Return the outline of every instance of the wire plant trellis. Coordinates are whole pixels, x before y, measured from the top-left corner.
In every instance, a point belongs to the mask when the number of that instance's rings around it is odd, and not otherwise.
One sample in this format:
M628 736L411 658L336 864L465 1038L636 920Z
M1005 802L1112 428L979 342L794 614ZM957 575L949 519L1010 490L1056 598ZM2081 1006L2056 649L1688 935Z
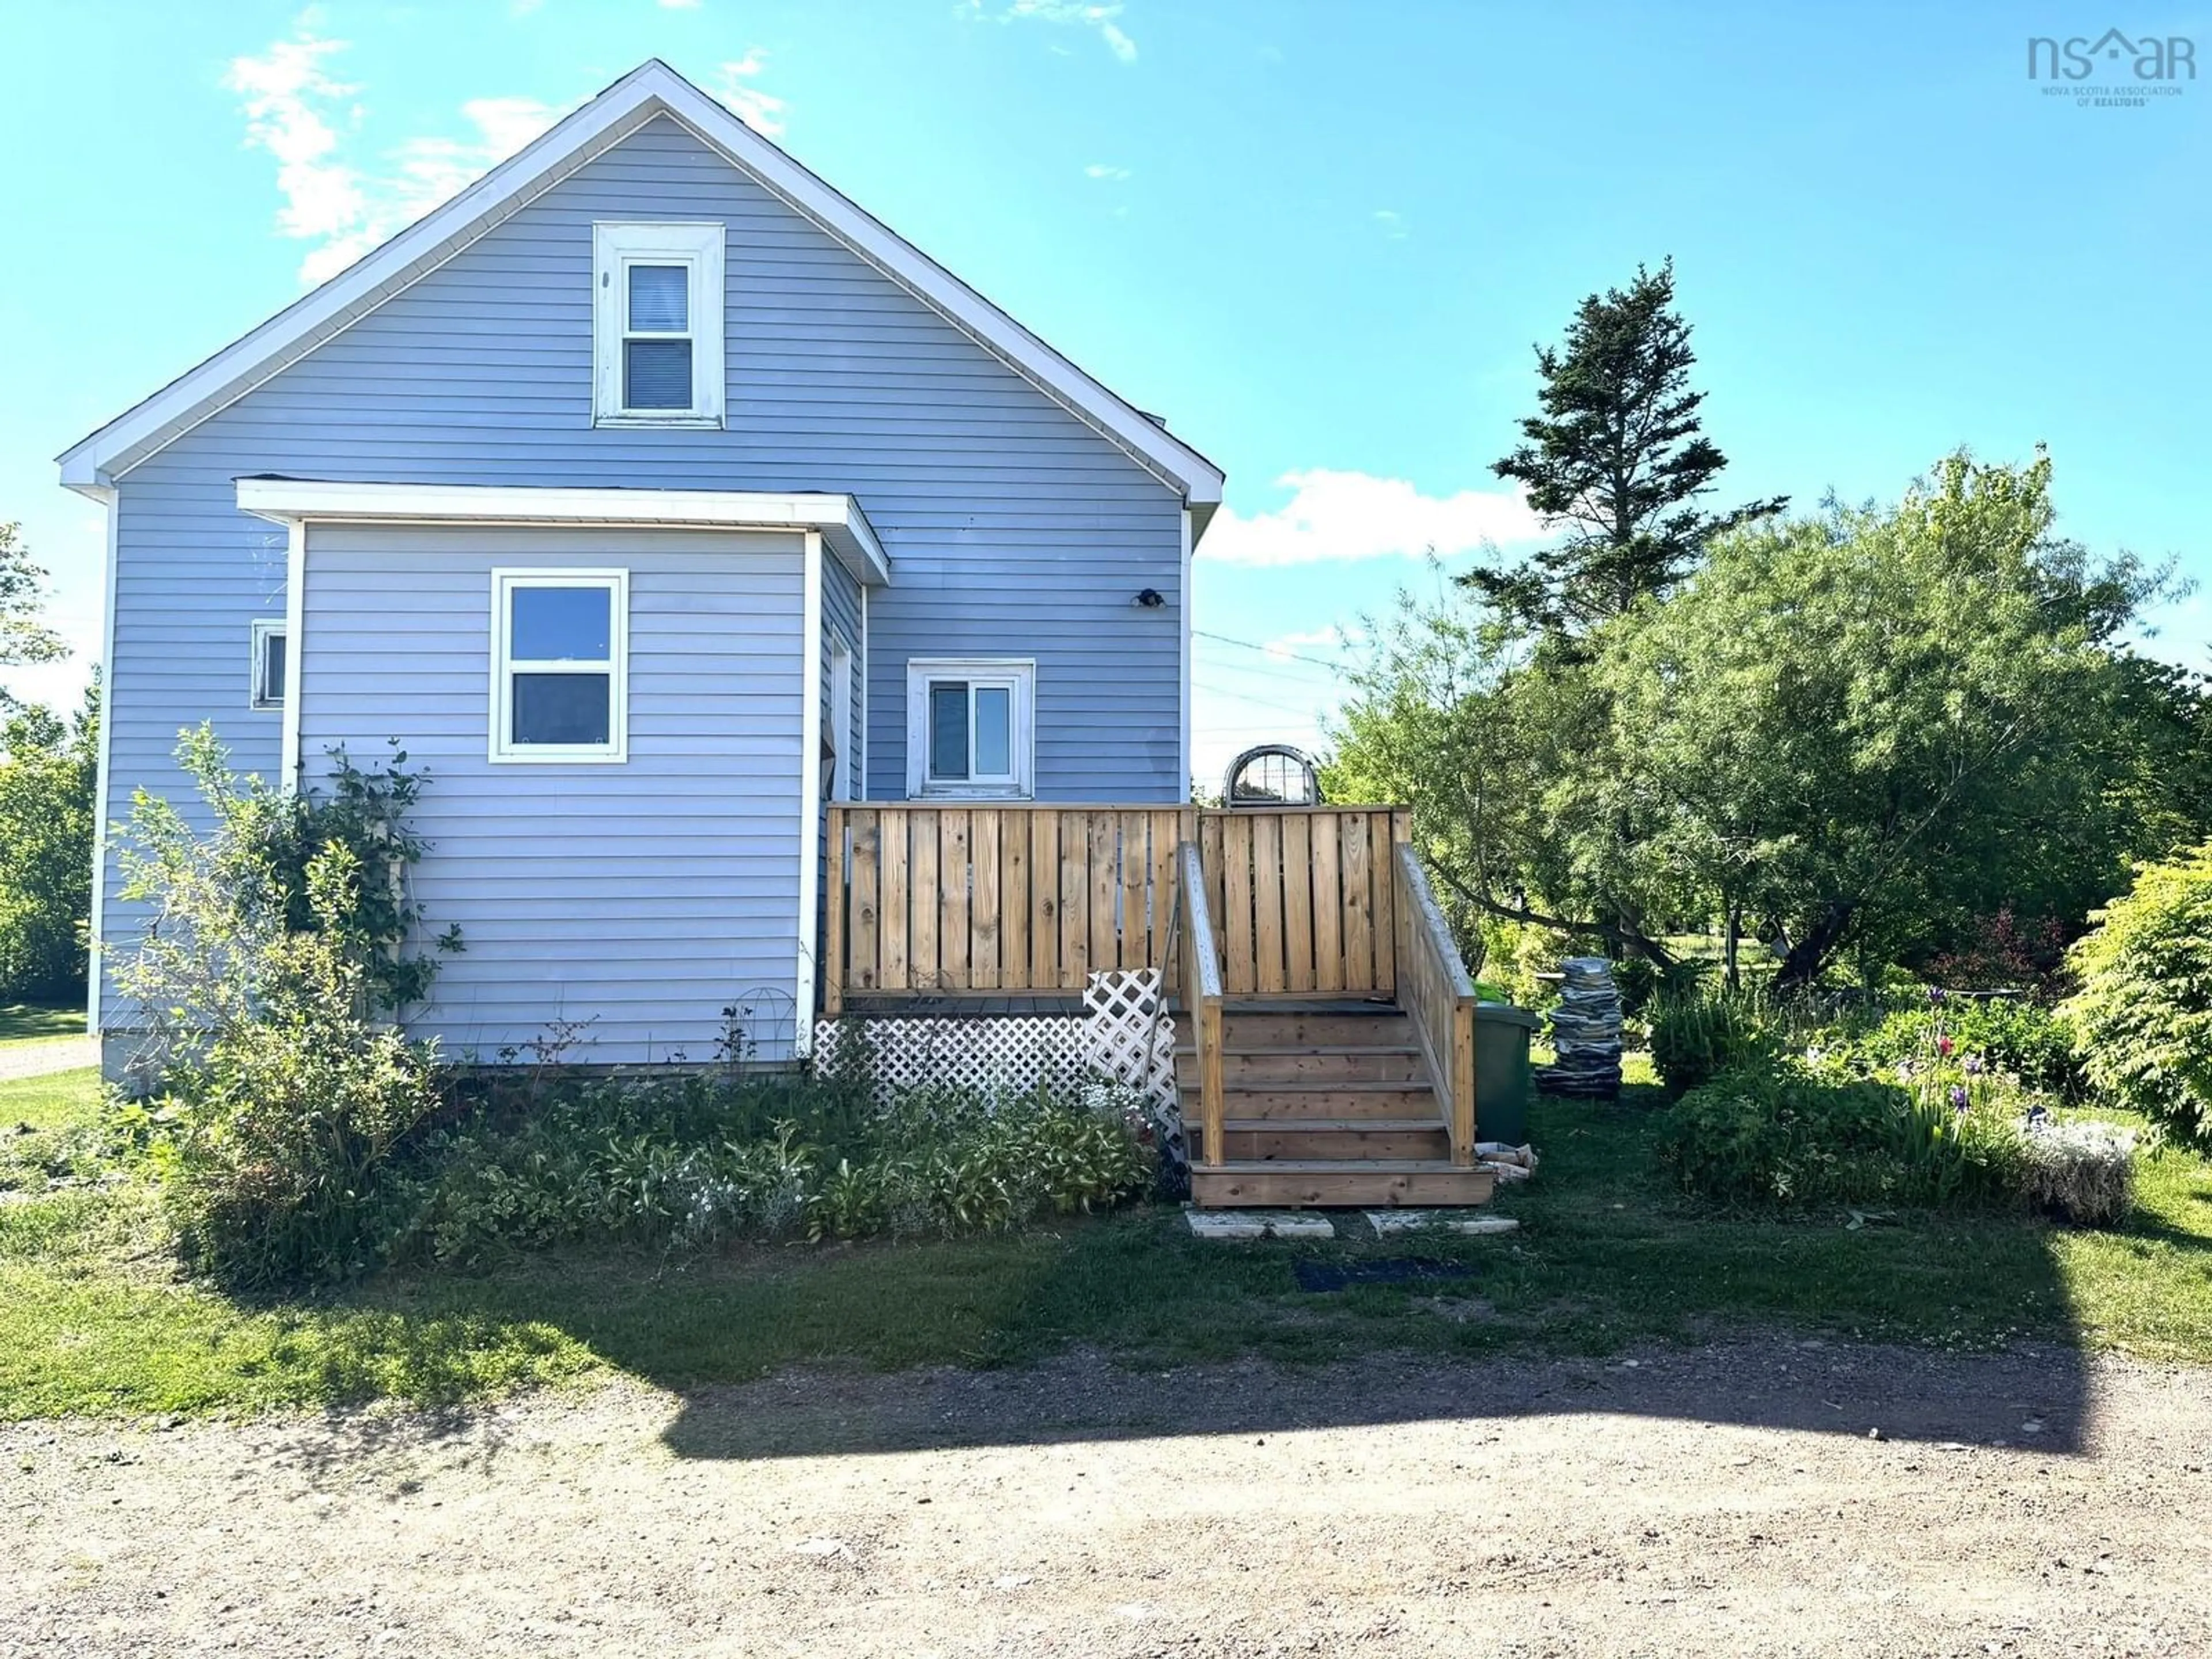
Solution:
M1307 752L1288 744L1271 744L1249 748L1233 759L1224 775L1223 802L1229 807L1316 805L1322 802L1315 762Z

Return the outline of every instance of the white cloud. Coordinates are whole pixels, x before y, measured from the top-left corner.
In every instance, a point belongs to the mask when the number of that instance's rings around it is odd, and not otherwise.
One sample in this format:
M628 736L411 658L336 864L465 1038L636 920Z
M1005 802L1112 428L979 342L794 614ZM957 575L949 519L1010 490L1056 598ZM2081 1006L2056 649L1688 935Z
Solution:
M1406 239L1407 233L1402 216L1394 210L1376 210L1371 216L1389 240L1398 240Z
M460 107L469 137L424 136L405 141L385 153L377 169L365 172L345 154L366 113L355 99L361 88L339 82L325 67L349 43L313 36L304 16L296 38L275 42L262 55L234 59L224 83L240 96L249 144L267 151L277 163L280 234L315 244L302 258L300 275L306 283L324 281L440 204L550 127L565 112L535 100L512 96L471 100Z
M742 58L721 64L716 96L750 128L770 138L781 136L785 129L786 102L750 83L765 70L768 55L765 49L757 46L749 48Z
M1542 534L1537 518L1517 490L1466 490L1447 496L1427 496L1408 482L1353 471L1316 469L1286 473L1276 482L1292 495L1283 507L1246 517L1224 505L1199 547L1199 556L1222 563L1267 566L1422 555L1429 550L1445 558L1474 552L1490 545L1534 540Z
M278 163L278 188L284 199L278 226L286 235L302 238L327 237L342 234L362 216L362 201L359 182L352 170L336 159L341 141L319 109L349 97L356 89L334 81L323 69L324 59L345 49L343 42L304 38L274 43L262 58L239 58L231 64L224 84L241 96L250 143L267 150Z
M1139 56L1136 43L1115 21L1124 10L1121 3L1093 3L1082 0L1012 0L997 11L986 10L985 0L967 0L957 14L972 21L1033 21L1081 27L1094 31L1111 54L1123 64L1133 64Z
M1116 181L1126 180L1131 177L1131 171L1127 167L1102 163L1093 163L1085 168L1085 176L1093 179Z

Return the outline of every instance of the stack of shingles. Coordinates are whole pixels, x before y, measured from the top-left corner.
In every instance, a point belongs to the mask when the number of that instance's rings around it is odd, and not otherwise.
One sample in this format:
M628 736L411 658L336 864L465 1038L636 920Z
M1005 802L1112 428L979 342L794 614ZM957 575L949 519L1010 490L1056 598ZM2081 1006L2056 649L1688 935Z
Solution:
M1538 1086L1547 1092L1585 1098L1617 1098L1621 1084L1622 1008L1609 962L1601 957L1570 957L1562 963L1564 983L1560 1001L1550 1016L1556 1063L1536 1070Z

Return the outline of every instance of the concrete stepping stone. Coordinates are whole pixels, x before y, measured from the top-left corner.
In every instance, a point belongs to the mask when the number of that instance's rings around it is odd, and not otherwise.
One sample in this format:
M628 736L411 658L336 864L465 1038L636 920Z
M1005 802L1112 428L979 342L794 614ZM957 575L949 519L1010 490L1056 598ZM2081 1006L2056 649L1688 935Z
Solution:
M1271 1212L1255 1211L1190 1211L1185 1212L1192 1233L1198 1237L1221 1240L1253 1240L1267 1238L1331 1238L1336 1236L1334 1227L1328 1217L1307 1212Z
M1379 1237L1388 1237L1439 1227L1450 1231L1468 1235L1503 1234L1518 1230L1520 1223L1516 1218L1449 1210L1396 1208L1364 1212L1367 1221Z

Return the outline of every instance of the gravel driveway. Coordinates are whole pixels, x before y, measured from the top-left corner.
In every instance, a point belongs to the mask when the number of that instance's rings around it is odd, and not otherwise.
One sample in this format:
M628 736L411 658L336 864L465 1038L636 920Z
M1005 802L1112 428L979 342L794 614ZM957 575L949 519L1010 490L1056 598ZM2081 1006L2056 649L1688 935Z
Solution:
M1084 1355L1026 1373L797 1374L678 1397L625 1382L444 1418L399 1413L144 1426L21 1425L0 1428L0 1654L601 1655L1771 1655L2205 1654L2212 1644L2212 1376L2044 1350L1967 1358L1772 1339L1614 1361L1372 1362L1294 1372L1252 1364L1138 1376Z
M98 1039L87 1036L22 1039L0 1044L0 1081L36 1077L99 1065Z

